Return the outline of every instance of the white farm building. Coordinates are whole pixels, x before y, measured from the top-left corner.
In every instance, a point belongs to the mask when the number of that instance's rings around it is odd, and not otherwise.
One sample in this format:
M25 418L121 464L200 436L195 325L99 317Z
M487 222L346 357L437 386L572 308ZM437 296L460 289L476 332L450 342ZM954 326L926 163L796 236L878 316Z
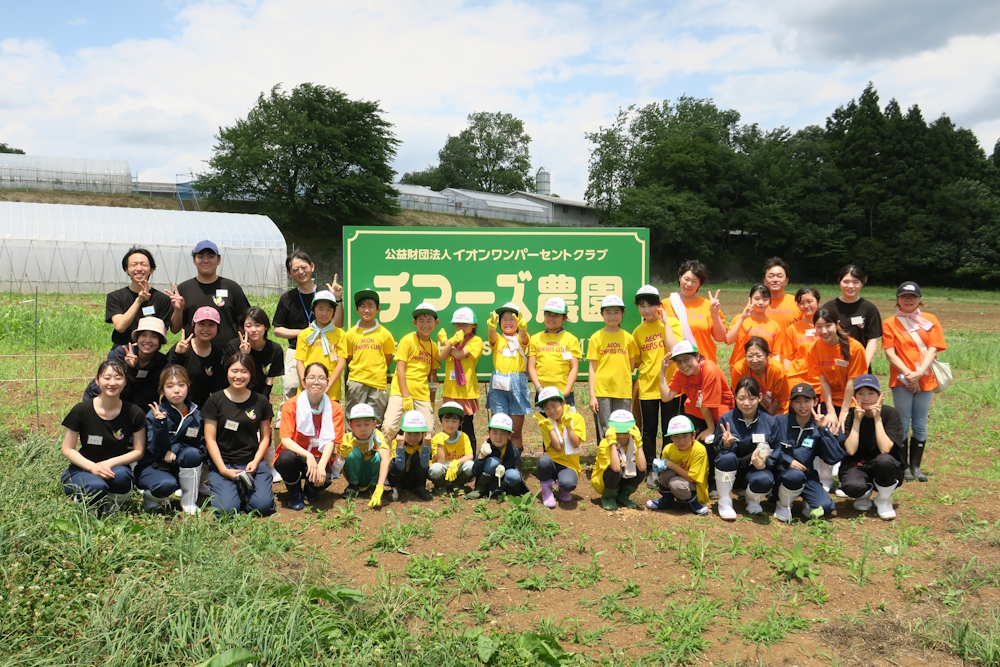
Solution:
M129 162L122 161L48 157L2 153L0 157L0 189L32 189L78 191L111 194L132 194L132 177Z

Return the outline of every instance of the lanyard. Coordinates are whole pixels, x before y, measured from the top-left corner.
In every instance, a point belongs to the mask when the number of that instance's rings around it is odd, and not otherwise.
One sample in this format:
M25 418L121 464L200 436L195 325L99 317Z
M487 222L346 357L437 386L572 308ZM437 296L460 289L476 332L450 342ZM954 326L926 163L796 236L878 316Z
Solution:
M300 290L296 289L296 294L297 294L302 308L306 318L307 325L311 323L313 318L311 310L306 307ZM313 295L316 293L314 291Z

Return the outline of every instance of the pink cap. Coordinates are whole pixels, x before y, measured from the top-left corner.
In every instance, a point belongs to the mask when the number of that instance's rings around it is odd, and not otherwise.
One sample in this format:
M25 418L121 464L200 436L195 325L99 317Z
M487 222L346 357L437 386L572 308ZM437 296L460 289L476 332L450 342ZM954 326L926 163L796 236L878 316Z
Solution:
M221 323L221 319L217 310L209 306L203 306L196 310L191 322L195 323L206 320L214 321L217 325Z

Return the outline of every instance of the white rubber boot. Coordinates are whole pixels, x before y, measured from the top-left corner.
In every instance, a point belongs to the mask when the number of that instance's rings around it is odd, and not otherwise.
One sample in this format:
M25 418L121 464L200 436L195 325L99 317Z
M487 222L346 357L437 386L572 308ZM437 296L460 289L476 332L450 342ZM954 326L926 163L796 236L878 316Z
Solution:
M169 506L170 497L164 498L157 498L148 490L143 490L143 506L145 511L150 512L161 512L168 504Z
M862 496L856 499L853 505L856 510L864 512L872 509L873 504L871 500L872 491L870 489Z
M737 475L737 472L724 472L716 469L715 473L716 481L716 489L719 494L717 505L720 517L724 520L729 521L736 521L737 515L733 507L731 493L733 485Z
M273 482L282 482L283 478L273 466L273 461L276 455L275 447L272 443L265 452L264 460L268 468L272 475Z
M832 487L834 478L833 475L833 466L824 462L821 458L817 457L814 460L814 467L818 472L820 482L825 491L829 493Z
M883 487L876 484L875 487L878 493L874 500L874 504L879 518L886 520L891 520L896 517L896 513L893 508L892 495L898 484L894 484L888 487Z
M755 515L760 514L764 511L761 505L761 500L766 497L767 493L760 494L754 493L748 486L745 492L745 500L748 514Z
M791 521L791 512L790 508L792 504L801 493L803 489L801 487L797 489L789 489L783 485L779 485L777 492L777 500L774 515L777 520L787 523Z
M200 468L180 468L178 472L178 477L181 494L181 508L186 514L193 515L199 513L200 509L198 505L199 483L201 472Z

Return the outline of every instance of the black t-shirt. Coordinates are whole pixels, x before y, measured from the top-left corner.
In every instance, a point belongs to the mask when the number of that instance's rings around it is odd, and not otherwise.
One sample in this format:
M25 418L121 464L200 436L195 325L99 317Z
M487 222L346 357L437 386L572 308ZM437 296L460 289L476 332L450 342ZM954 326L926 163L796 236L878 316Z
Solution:
M114 345L126 345L132 341L131 336L138 326L139 318L153 316L160 319L169 327L173 312L170 299L166 294L150 287L150 299L142 304L138 313L125 332L119 332L113 328L111 338ZM105 319L106 323L112 323L113 316L123 314L132 306L138 294L127 286L107 294L106 301L106 310Z
M273 410L266 396L251 391L249 398L241 403L235 403L226 395L225 391L218 391L211 396L201 410L203 419L217 422L216 440L223 460L227 464L244 465L250 462L255 456L260 443L260 423L273 418Z
M858 451L853 455L848 455L844 460L843 465L847 467L853 466L865 461L871 461L881 453L876 443L875 430L875 422L873 418L864 417L860 426ZM883 425L886 434L895 444L889 454L901 461L901 449L904 439L904 434L900 415L893 406L884 405L881 412ZM850 433L854 420L854 410L850 409L845 422L845 432Z
M133 434L145 430L146 424L145 414L139 407L123 400L120 412L114 419L107 421L99 417L94 408L92 398L76 404L64 419L61 425L80 434L80 453L89 460L96 463L126 454L133 446Z
M219 325L217 337L218 341L228 341L238 336L237 322L250 305L240 285L231 280L220 277L211 284L204 284L193 278L178 284L178 291L184 298L183 323L186 334L191 334L192 317L199 307L210 306L219 312L221 321Z
M266 396L270 395L272 387L265 382L268 377L281 377L284 373L284 356L282 348L272 340L266 339L263 348L259 351L251 348L250 355L255 365L255 374L250 389ZM229 342L225 349L226 358L239 351L240 339L236 338Z
M122 400L130 402L140 406L146 406L150 403L159 402L159 378L162 371L168 364L167 356L157 350L146 366L139 363L134 367L129 367L126 363L127 384L121 395ZM119 346L114 348L108 355L108 359L115 359L125 364L125 347ZM84 392L84 399L93 398L99 395L99 390L96 381L92 380Z
M315 291L308 294L301 293L297 287L281 295L278 302L272 321L273 326L299 330L307 328L314 317L311 311L311 306ZM293 338L288 340L289 349L296 349L297 340Z
M188 373L191 384L189 391L188 398L201 407L212 393L229 385L224 368L225 357L223 349L213 342L211 351L207 357L200 357L190 346L186 354L177 354L176 345L172 346L168 354L168 363L183 366Z
M883 334L881 316L876 306L862 297L857 302L851 303L843 302L839 297L826 303L823 307L835 310L839 315L840 326L853 338L865 346L869 340L881 338Z

